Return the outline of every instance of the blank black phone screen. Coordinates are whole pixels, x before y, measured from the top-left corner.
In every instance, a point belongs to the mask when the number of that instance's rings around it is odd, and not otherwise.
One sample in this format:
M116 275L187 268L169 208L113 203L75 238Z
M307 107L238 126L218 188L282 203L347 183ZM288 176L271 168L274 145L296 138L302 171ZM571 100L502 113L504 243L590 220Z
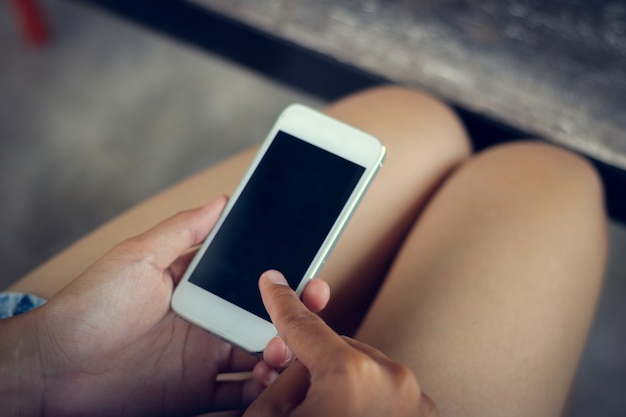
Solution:
M363 173L365 168L286 133L279 131L216 235L189 279L190 282L266 320L271 320L263 305L258 287L258 280L261 274L270 269L276 269L283 273L292 288L296 288L335 222Z

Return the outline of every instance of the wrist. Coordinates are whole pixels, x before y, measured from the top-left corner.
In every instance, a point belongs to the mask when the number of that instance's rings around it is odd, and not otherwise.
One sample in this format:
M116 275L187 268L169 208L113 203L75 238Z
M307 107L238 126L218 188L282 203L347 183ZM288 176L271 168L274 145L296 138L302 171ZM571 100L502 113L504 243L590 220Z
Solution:
M42 366L42 360L37 319L37 315L33 312L5 319L0 321L0 376L0 397L3 401L0 405L1 415L35 416L43 414L44 408L45 389L44 370Z

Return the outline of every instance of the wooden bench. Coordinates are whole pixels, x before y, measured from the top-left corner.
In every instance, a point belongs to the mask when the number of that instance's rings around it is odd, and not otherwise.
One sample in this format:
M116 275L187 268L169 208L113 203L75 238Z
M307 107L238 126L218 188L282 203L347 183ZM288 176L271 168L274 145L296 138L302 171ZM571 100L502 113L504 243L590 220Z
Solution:
M460 1L308 0L291 1L277 0L236 1L232 0L162 0L140 1L114 0L77 0L97 5L130 20L189 44L211 51L293 87L329 100L368 86L389 82L413 86L429 91L452 105L464 121L478 149L511 139L533 136L573 150L589 158L598 168L606 185L609 211L613 219L626 222L626 59L626 5L608 0L590 3L583 0L571 1L563 8L522 1Z

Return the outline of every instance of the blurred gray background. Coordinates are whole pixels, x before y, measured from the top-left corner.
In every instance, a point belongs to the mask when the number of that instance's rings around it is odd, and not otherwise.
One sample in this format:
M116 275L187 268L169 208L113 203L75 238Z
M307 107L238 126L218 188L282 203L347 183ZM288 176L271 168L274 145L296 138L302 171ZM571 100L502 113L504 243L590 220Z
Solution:
M318 108L324 104L318 99L287 88L204 52L193 50L96 10L69 2L49 1L45 9L54 28L54 40L42 49L29 48L21 39L9 2L0 2L0 264L3 269L0 288L5 287L61 249L102 223L150 195L262 139L281 109L292 102L302 102ZM612 246L605 287L590 339L574 389L569 416L626 416L626 261L626 228L613 222L610 229Z

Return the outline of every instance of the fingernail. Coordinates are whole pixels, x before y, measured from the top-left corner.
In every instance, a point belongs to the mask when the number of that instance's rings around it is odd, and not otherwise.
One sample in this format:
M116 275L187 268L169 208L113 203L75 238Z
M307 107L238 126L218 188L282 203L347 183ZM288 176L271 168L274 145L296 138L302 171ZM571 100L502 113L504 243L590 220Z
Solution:
M283 363L283 366L286 366L290 364L293 358L293 354L291 350L288 346L285 345L285 359Z
M265 276L273 283L275 284L287 286L288 284L285 278L280 272L274 270L270 270L266 272L265 271Z
M266 384L266 386L268 386L273 382L276 380L279 375L277 371L276 370L272 370L268 375L265 382Z

